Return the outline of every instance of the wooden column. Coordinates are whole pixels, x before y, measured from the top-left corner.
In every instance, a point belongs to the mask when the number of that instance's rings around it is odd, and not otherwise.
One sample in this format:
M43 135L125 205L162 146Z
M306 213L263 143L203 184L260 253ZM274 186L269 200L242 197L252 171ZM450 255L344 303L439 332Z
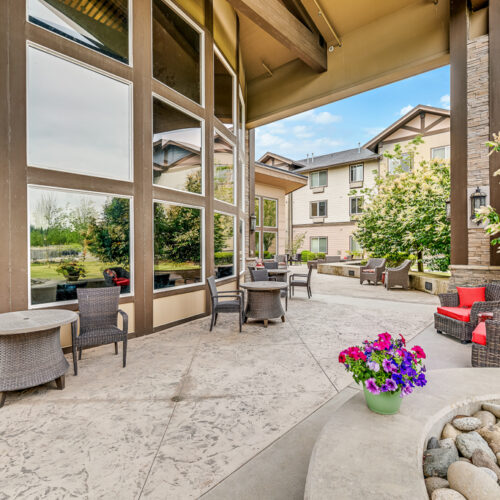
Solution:
M250 229L250 216L255 214L255 201L254 203L255 195L255 167L254 163L255 159L255 129L252 129L247 132L248 136L248 163L249 161L248 178L249 187L248 191L249 195L248 221L247 224ZM255 232L249 232L249 256L255 256Z
M451 73L451 199L451 265L468 265L468 260L467 179L467 47L468 19L467 0L450 0L450 51Z

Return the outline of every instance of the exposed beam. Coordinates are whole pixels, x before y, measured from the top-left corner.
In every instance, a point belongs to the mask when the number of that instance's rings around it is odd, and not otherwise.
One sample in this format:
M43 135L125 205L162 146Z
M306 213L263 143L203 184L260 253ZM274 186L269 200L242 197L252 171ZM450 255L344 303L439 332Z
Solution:
M301 0L302 4L313 21L329 47L341 46L342 44L340 37L333 26L332 22L327 17L318 0Z
M231 5L242 14L263 29L295 54L300 59L315 71L320 72L326 71L327 67L327 58L326 49L320 46L318 36L310 31L277 0L227 0Z

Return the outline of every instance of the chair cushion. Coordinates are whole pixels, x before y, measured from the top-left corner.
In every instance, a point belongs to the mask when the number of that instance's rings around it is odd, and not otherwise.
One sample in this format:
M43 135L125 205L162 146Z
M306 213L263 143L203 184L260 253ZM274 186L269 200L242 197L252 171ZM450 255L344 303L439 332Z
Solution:
M219 301L216 306L216 312L225 311L231 312L240 310L240 302L237 300L225 300L223 301Z
M130 280L126 278L113 278L113 282L118 286L127 286L130 284Z
M485 295L486 287L457 287L457 292L459 296L459 305L466 308L471 307L476 302L484 302L486 299Z
M368 273L375 273L375 269L365 269L361 272Z
M438 307L437 310L438 314L458 320L464 322L469 322L470 316L471 308L455 307Z
M485 346L486 344L486 323L484 322L480 322L475 329L472 334L472 342L473 342L477 344Z

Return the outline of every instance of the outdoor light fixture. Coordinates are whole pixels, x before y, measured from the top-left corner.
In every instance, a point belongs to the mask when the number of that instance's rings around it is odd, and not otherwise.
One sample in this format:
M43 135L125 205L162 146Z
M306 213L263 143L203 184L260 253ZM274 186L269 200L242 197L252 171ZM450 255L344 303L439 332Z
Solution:
M250 217L250 231L255 232L256 230L256 224L257 218L255 214L252 214Z
M451 200L449 199L445 201L446 207L446 216L448 220L451 220Z
M471 220L476 219L476 210L480 209L481 207L486 206L486 201L487 195L481 191L479 185L470 197L471 203L471 217L470 215ZM479 224L479 219L475 222Z

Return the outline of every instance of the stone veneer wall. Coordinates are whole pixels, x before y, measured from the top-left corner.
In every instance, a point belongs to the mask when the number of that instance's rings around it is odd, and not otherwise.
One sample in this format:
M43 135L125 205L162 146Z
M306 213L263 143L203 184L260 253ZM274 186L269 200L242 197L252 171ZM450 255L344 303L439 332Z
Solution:
M490 266L456 265L451 267L451 276L449 283L448 290L453 291L458 286L468 285L475 286L491 282L500 282L500 266Z

